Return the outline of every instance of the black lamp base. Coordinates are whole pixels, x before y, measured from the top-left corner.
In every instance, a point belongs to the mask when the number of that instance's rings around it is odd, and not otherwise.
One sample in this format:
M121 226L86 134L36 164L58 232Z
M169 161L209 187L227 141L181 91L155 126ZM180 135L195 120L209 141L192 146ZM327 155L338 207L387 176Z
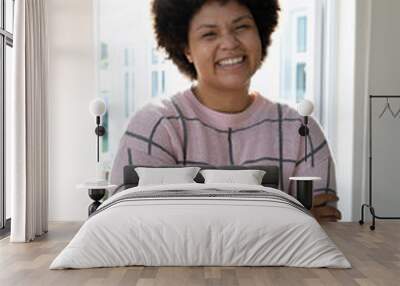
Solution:
M89 189L88 192L90 198L95 201L88 207L88 213L89 217L93 212L95 212L97 209L101 204L99 201L103 198L106 192L106 189Z

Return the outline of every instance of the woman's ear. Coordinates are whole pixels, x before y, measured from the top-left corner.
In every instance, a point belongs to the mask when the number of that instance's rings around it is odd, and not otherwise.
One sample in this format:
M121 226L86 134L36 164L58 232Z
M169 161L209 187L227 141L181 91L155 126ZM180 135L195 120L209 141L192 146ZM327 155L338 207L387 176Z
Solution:
M186 47L185 50L185 55L187 59L190 63L193 63L193 59L192 59L190 51L188 47Z

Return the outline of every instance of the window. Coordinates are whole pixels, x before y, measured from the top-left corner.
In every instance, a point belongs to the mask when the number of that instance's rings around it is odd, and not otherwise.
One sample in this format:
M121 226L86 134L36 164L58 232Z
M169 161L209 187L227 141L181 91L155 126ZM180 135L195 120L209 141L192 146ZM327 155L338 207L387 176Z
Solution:
M124 65L123 69L124 87L124 108L125 118L129 118L130 114L134 109L134 103L133 99L131 95L134 90L135 77L134 66L135 62L134 61L134 49L126 48L124 50Z
M5 112L6 98L10 96L11 90L11 75L13 62L12 61L13 33L14 0L0 0L0 56L1 60L0 79L0 93L1 97L0 104L0 237L5 233L9 232L11 212L10 211L10 195L7 191L5 183L5 153L5 145L6 140L5 135L6 126L5 117Z
M295 35L296 41L295 49L293 52L293 66L295 67L294 72L294 77L296 82L295 93L296 102L299 102L306 97L305 96L307 89L306 77L307 59L307 23L308 15L297 15L295 21L295 27L292 29L296 31Z
M295 78L296 76L296 102L300 102L301 100L305 98L306 88L306 63L302 62L296 64L296 73Z
M98 95L109 100L110 138L109 147L111 159L115 153L128 116L152 99L172 95L181 90L190 86L190 81L185 78L171 61L166 58L165 54L157 49L150 14L150 0L131 1L127 0L99 0L95 2L97 49ZM324 116L322 108L323 86L322 60L323 56L323 33L326 19L324 15L327 0L280 0L281 10L279 26L272 37L272 44L269 48L267 58L261 68L254 76L251 83L251 90L257 90L263 95L271 99L285 102L295 107L297 102L305 98L313 100L315 104L314 116L321 121Z
M313 28L323 23L317 23L316 18L319 11L316 10L316 1L307 1L303 0L295 1L287 1L282 1L282 8L284 12L281 29L282 40L281 45L281 78L280 82L281 90L280 94L282 99L292 104L296 103L306 98L316 101L313 85L321 79L315 71L315 66L320 63L319 55L315 54L315 46L314 42L316 38L320 38L317 29Z
M305 98L314 101L315 108L313 116L325 127L327 117L325 113L329 111L323 103L328 101L327 95L331 93L323 88L329 75L325 74L324 64L330 64L329 71L332 76L335 72L334 59L335 53L324 43L331 42L335 35L335 1L321 0L280 0L281 10L279 25L272 37L273 41L269 49L266 61L254 78L252 83L252 87L268 97L287 103L296 108L296 103Z
M303 16L298 16L297 19L297 35L296 33L297 41L297 53L305 53L307 50L307 16L305 15Z
M152 71L152 87L151 89L152 93L152 97L157 97L159 94L159 82L158 71Z
M151 84L152 86L151 91L152 97L156 97L165 95L165 67L166 63L165 56L161 53L157 51L155 42L153 42L152 55L151 53L152 63L151 67L152 69L152 82Z

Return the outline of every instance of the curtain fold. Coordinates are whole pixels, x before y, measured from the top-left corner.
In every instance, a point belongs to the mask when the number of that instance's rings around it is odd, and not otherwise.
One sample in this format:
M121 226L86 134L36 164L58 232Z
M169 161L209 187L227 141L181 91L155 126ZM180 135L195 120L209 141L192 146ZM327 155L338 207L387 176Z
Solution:
M10 119L12 127L11 138L11 157L10 161L11 173L11 231L10 242L28 242L45 233L48 229L48 125L47 98L47 52L46 29L46 13L45 0L21 0L15 2L14 35L14 50L13 93L11 102L12 110Z

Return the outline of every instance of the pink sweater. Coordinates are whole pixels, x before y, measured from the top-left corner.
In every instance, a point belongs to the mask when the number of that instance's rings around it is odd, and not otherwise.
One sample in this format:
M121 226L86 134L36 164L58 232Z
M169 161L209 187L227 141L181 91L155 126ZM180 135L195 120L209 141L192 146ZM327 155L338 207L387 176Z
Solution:
M121 184L123 180L123 167L128 164L143 165L212 165L216 166L231 165L275 165L280 167L280 189L290 194L295 195L295 184L290 182L288 178L292 176L315 176L322 177L321 181L314 182L315 193L335 191L335 177L334 166L330 150L325 137L319 125L312 117L309 121L310 133L308 144L307 162L304 158L304 138L297 133L301 123L301 117L295 110L286 105L273 102L257 93L252 104L243 112L232 114L218 112L210 109L199 102L190 89L170 97L150 103L136 113L130 120L125 133L121 139L119 149L114 160L111 175L111 183L116 184Z

